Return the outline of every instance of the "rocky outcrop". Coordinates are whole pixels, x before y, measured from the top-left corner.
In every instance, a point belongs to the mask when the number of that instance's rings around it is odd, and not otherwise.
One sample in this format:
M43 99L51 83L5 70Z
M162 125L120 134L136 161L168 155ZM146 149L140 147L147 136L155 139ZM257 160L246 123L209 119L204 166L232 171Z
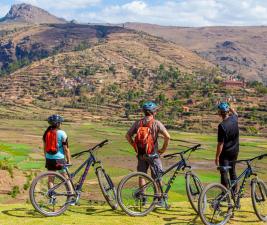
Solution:
M46 23L66 23L66 20L57 17L40 8L27 4L23 3L21 4L16 4L12 6L10 10L5 17L1 19L1 21L6 22L23 22L39 24Z

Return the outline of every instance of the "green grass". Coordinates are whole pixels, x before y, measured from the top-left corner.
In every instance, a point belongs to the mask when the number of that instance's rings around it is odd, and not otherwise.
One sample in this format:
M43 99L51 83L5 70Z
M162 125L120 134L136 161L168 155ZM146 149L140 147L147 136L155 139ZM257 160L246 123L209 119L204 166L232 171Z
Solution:
M49 224L58 225L69 225L73 224L82 225L86 224L97 225L133 225L131 224L146 225L148 224L153 225L171 224L182 225L189 224L200 225L202 224L199 217L197 217L187 202L173 203L170 210L160 209L156 209L155 211L144 217L130 217L126 215L120 210L113 211L106 205L102 206L90 205L85 202L78 206L69 207L69 210L62 215L58 217L47 218L34 211L31 205L25 204L20 204L0 205L0 225L14 225L18 224L23 225L45 225ZM229 224L238 225L263 225L264 223L259 221L253 211L250 200L244 200L242 203L248 206L235 213L235 218L233 218Z

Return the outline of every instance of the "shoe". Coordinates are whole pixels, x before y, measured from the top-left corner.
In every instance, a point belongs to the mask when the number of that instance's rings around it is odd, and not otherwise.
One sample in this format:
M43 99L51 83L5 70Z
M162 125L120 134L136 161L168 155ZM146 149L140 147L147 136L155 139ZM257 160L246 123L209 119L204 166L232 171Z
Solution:
M49 203L47 204L54 205L56 204L56 197L53 196L49 198Z
M71 206L75 206L77 202L76 198L71 198L69 202L67 203Z

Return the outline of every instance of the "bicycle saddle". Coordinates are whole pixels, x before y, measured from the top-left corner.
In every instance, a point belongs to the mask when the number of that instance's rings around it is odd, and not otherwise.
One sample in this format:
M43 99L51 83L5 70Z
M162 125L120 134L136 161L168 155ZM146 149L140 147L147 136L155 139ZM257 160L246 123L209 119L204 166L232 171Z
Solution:
M142 157L144 157L144 159L152 161L157 158L159 158L159 155L156 153L152 153L154 154L146 154Z
M218 166L217 169L224 172L228 172L228 170L232 168L231 166Z

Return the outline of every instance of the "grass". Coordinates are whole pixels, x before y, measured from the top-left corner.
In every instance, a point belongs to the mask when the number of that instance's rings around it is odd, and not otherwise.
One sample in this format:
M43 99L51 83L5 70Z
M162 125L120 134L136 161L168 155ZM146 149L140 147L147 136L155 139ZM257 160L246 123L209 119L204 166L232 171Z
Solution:
M155 210L147 216L143 217L130 217L124 214L121 210L113 211L106 205L102 206L90 205L86 202L78 206L70 207L64 214L58 217L46 218L34 211L31 205L25 204L20 204L0 205L0 225L13 225L17 224L24 225L36 225L34 224L43 225L49 224L58 225L84 224L101 225L130 225L134 224L143 225L149 224L154 225L161 225L163 224L168 225L173 224L180 225L191 224L198 225L202 224L199 217L197 217L187 202L173 203L170 210L160 209ZM252 225L260 225L266 224L259 221L253 211L250 200L245 200L242 202L248 206L235 213L235 218L233 218L229 224L238 225L243 225L247 224Z

